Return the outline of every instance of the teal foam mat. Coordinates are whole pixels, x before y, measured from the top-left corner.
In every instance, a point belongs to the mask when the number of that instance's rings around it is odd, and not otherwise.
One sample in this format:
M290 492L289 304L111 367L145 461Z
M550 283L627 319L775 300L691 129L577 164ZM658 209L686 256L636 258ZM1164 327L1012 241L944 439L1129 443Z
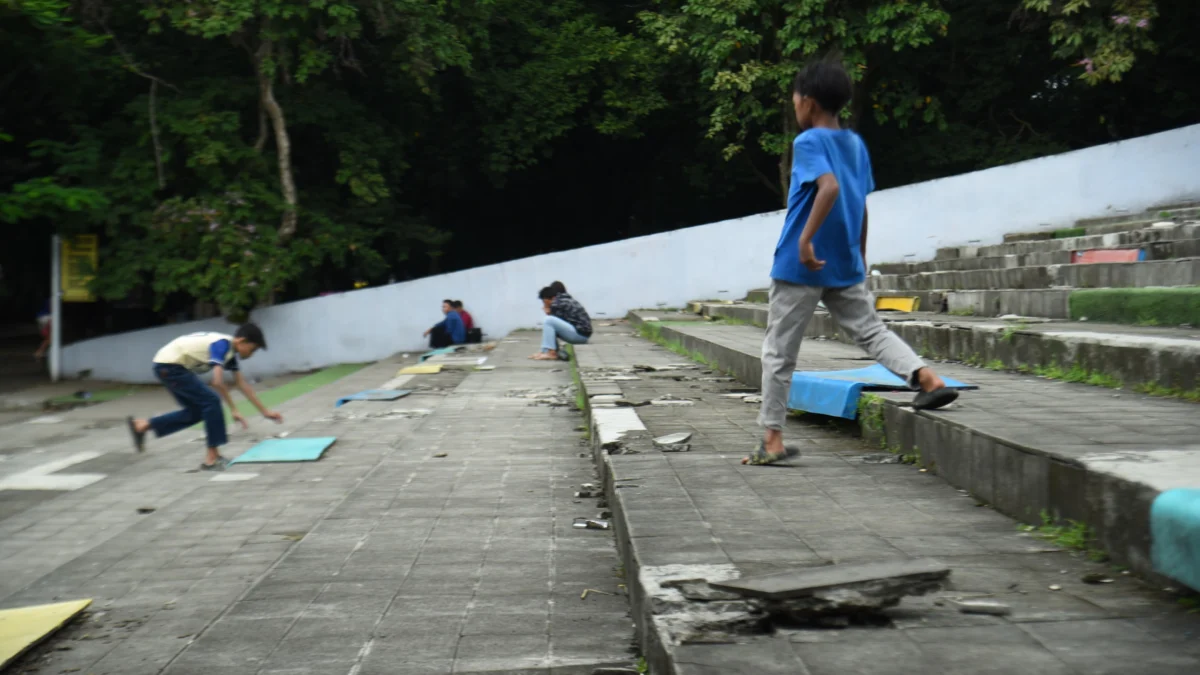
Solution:
M267 439L257 444L230 462L230 464L314 461L318 460L328 448L336 441L336 437L317 437L315 438L299 438Z
M394 390L372 389L339 398L335 404L335 407L339 407L350 401L391 401L401 398L410 394L412 390Z

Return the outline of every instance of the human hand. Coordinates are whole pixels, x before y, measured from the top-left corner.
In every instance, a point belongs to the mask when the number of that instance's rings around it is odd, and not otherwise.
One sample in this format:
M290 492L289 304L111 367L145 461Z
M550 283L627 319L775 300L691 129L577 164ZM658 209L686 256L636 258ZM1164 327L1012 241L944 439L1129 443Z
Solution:
M233 420L239 423L244 430L248 428L248 422L241 414L234 412L232 415Z
M820 271L825 265L825 261L816 259L815 251L811 241L801 241L800 243L800 261L809 271Z
M424 337L428 337L431 333L431 330L426 330L423 334Z
M279 413L272 411L267 411L262 414L266 418L274 421L277 423L283 423L283 416Z

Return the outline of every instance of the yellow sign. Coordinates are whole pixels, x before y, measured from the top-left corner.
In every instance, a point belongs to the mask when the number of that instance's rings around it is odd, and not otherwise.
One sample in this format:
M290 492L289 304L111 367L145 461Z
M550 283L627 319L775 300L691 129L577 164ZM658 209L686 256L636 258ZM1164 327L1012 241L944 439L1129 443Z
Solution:
M21 655L56 631L91 604L91 599L0 610L0 670L17 659Z
M98 261L98 239L96 235L79 235L62 241L62 300L66 302L95 302L95 297L90 288L90 283L95 278Z
M919 306L919 297L877 297L876 302L876 309L882 311L916 312Z
M423 364L419 365L409 366L398 371L397 375L437 374L443 370L443 364Z

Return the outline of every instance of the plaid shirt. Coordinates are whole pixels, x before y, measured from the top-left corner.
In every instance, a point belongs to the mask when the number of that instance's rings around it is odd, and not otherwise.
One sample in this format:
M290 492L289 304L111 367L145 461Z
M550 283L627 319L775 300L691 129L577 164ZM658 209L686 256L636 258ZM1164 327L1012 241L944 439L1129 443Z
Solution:
M593 332L589 316L583 306L567 293L560 293L555 297L550 306L551 314L571 324L579 334L585 337L590 337Z

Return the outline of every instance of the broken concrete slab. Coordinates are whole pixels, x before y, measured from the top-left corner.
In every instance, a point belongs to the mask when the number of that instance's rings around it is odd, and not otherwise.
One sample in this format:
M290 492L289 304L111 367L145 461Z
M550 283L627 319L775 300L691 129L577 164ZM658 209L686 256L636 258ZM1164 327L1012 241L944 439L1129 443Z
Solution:
M653 442L657 445L664 446L677 445L685 443L692 438L692 432L682 432L678 433L670 434L655 438Z
M709 581L710 585L720 590L726 590L750 597L777 601L809 597L820 591L836 589L860 589L869 593L888 589L923 588L930 584L940 587L950 573L949 567L933 559L915 559L903 561L893 561L799 569L777 573L723 581ZM933 588L927 588L916 594L922 595Z

